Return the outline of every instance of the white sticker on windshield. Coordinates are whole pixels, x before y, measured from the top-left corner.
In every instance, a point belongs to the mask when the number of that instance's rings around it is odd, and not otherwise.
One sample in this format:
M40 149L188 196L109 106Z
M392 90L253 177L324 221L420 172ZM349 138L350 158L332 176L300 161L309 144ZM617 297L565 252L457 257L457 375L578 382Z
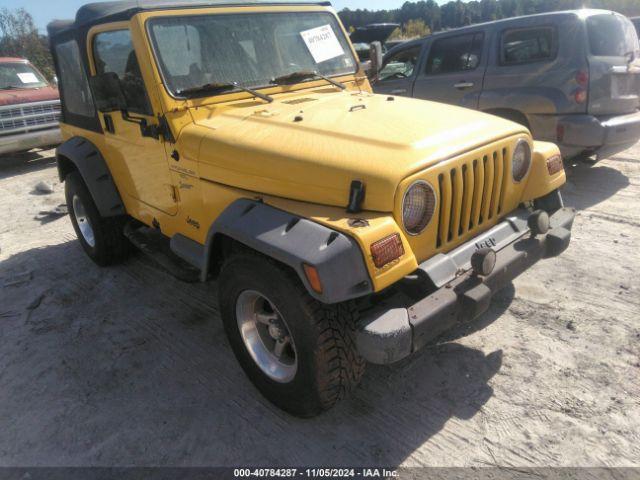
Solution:
M38 83L39 81L35 74L30 72L25 72L27 73L17 73L18 76L22 83L26 84L31 83Z
M343 55L345 53L331 25L327 25L301 32L301 35L316 63L320 63Z

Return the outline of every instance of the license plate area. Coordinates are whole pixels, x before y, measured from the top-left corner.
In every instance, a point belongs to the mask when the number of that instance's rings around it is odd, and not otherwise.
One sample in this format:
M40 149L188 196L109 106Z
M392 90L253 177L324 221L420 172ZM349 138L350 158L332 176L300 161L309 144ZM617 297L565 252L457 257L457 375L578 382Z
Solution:
M622 74L614 74L611 78L611 97L614 99L624 99L637 98L640 93L640 75L633 73L626 73Z
M530 214L529 210L521 209L513 213L502 222L452 251L447 254L439 254L419 265L419 269L427 275L435 286L439 288L453 280L459 275L471 269L471 257L478 250L482 248L491 248L497 252L520 237L528 232L527 218Z

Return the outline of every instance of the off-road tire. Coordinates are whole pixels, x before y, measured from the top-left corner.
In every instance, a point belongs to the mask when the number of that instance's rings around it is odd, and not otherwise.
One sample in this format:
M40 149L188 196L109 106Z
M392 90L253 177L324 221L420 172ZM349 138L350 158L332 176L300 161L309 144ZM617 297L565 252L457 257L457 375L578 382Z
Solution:
M556 189L544 196L535 200L534 203L534 208L537 210L543 210L551 215L553 214L562 208L564 208L564 204L561 193L558 189Z
M79 241L86 254L99 266L107 266L116 264L127 258L133 249L132 245L124 235L123 230L128 219L126 216L110 217L106 218L101 216L90 193L79 172L73 171L66 176L65 183L65 195L70 218ZM94 234L95 242L94 247L88 244L79 228L74 211L73 202L74 195L78 196L84 206Z
M221 314L228 339L239 363L251 381L266 398L282 410L299 417L313 417L331 408L351 391L361 380L365 367L365 361L357 352L354 339L354 329L357 317L357 310L351 302L330 306L321 303L311 297L293 271L259 254L244 251L233 254L223 263L218 281L218 291ZM256 291L269 298L277 308L285 320L296 347L298 366L295 376L289 383L279 383L266 376L250 355L241 336L236 315L236 302L242 292L247 290Z

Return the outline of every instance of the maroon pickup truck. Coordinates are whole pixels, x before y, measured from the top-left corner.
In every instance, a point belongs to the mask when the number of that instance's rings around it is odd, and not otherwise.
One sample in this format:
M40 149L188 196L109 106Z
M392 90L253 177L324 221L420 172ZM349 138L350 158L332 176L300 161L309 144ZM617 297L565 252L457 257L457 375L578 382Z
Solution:
M25 59L0 57L0 154L12 153L29 150L33 148L47 147L60 143L61 137L59 128L60 114L60 103L58 89L50 84L38 70Z

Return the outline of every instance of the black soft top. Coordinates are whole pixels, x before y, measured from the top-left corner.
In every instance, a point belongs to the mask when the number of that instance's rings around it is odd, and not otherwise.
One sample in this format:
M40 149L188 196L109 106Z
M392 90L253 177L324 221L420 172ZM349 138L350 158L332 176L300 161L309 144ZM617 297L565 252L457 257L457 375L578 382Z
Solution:
M280 5L317 5L330 6L330 2L325 0L191 0L127 0L119 1L92 3L82 6L77 12L75 20L55 20L48 24L47 29L50 37L54 37L74 30L87 29L95 25L117 21L127 20L139 12L155 10L231 6Z

